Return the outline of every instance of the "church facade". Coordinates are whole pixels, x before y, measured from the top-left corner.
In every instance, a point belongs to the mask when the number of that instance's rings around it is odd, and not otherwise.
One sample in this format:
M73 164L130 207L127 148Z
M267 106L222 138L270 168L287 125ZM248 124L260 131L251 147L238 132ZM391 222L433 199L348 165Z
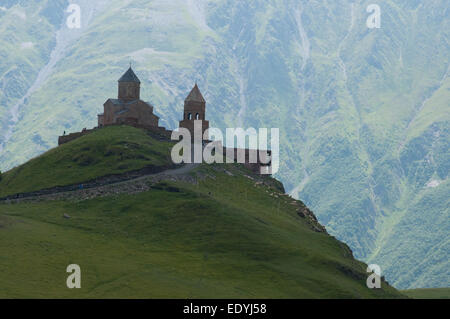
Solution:
M142 127L151 127L158 128L159 117L154 114L152 105L140 99L140 86L141 82L134 72L131 67L118 81L118 99L108 99L104 104L104 113L98 115L98 127L124 124Z

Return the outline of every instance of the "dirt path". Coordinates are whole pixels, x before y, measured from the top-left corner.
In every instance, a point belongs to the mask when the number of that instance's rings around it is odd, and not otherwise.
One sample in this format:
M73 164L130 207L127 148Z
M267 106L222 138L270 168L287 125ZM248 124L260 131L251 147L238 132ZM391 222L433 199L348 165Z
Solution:
M0 203L5 202L35 201L44 199L49 200L75 199L74 198L84 199L115 194L126 193L131 193L142 192L150 189L152 184L157 183L163 180L181 180L190 181L192 178L186 175L200 165L198 164L186 164L180 168L170 169L155 173L145 173L137 177L129 178L130 175L125 174L120 177L115 176L116 180L111 180L107 178L102 181L98 181L74 184L61 187L57 187L33 192L16 194L8 196L4 198L0 198Z

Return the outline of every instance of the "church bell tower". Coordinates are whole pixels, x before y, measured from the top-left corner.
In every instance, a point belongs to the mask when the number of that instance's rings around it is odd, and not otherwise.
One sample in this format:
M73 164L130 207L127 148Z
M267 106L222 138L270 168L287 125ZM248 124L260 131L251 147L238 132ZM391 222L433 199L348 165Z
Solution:
M206 106L206 102L201 93L196 83L194 87L191 91L187 97L184 102L184 112L183 119L184 120L180 121L179 127L187 128L190 131L192 140L194 137L194 121L201 121L202 129L202 135L209 127L209 121L205 121Z

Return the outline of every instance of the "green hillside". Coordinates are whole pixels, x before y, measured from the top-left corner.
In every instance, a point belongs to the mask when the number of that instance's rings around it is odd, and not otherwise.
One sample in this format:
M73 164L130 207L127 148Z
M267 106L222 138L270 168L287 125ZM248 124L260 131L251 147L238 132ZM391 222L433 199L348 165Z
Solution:
M401 292L411 298L418 299L450 299L450 288L431 288L427 289L420 289L402 290Z
M82 29L76 30L65 27L67 0L4 0L0 10L0 171L6 171L56 146L58 135L96 126L104 101L117 95L117 81L131 62L142 83L141 97L153 104L162 126L175 129L182 115L183 101L196 80L207 102L206 116L211 126L223 129L230 127L280 128L280 169L277 176L288 192L311 207L331 234L349 245L358 259L380 265L388 281L399 288L450 287L448 237L450 226L449 212L450 82L450 37L449 0L380 0L376 2L381 8L381 29L367 29L366 22L369 15L366 10L372 0L264 0L244 1L226 0L166 1L76 0L81 7Z
M93 198L49 201L43 200L0 204L0 298L258 298L396 298L404 296L384 282L380 290L371 290L366 287L366 265L354 259L348 246L320 230L320 226L312 219L299 216L299 212L309 212L303 204L285 195L281 184L270 177L254 175L239 165L199 165L180 179L169 178L153 183L148 179L151 189L137 193L115 193ZM111 133L108 144L117 145L128 135L127 143L140 143L140 139L158 146L155 140L142 134L141 130L125 127L116 127L97 131L88 136L46 153L40 167L33 160L21 166L24 171L32 167L41 168L36 173L42 181L49 179L58 184L72 182L62 175L60 181L53 179L52 164L59 158L70 158L81 142L101 150L105 135ZM82 272L82 289L69 290L66 286L66 267L70 264L79 264ZM66 167L67 176L76 171L79 176L92 177L89 166ZM31 174L27 177L31 181L36 178Z
M69 185L92 180L98 177L146 168L151 168L156 172L173 166L170 156L170 150L173 145L172 142L157 140L152 133L126 126L115 126L106 128L87 135L49 151L31 160L25 164L17 167L3 174L0 183L0 197L22 192L27 192L59 186Z

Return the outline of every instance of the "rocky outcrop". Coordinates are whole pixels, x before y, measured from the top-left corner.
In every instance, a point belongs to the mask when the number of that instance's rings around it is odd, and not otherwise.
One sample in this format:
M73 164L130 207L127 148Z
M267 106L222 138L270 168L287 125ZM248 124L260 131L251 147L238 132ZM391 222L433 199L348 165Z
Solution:
M312 211L302 203L296 212L299 217L306 219L306 221L310 224L314 231L319 232L327 233L326 228L318 222L317 218L316 217Z

